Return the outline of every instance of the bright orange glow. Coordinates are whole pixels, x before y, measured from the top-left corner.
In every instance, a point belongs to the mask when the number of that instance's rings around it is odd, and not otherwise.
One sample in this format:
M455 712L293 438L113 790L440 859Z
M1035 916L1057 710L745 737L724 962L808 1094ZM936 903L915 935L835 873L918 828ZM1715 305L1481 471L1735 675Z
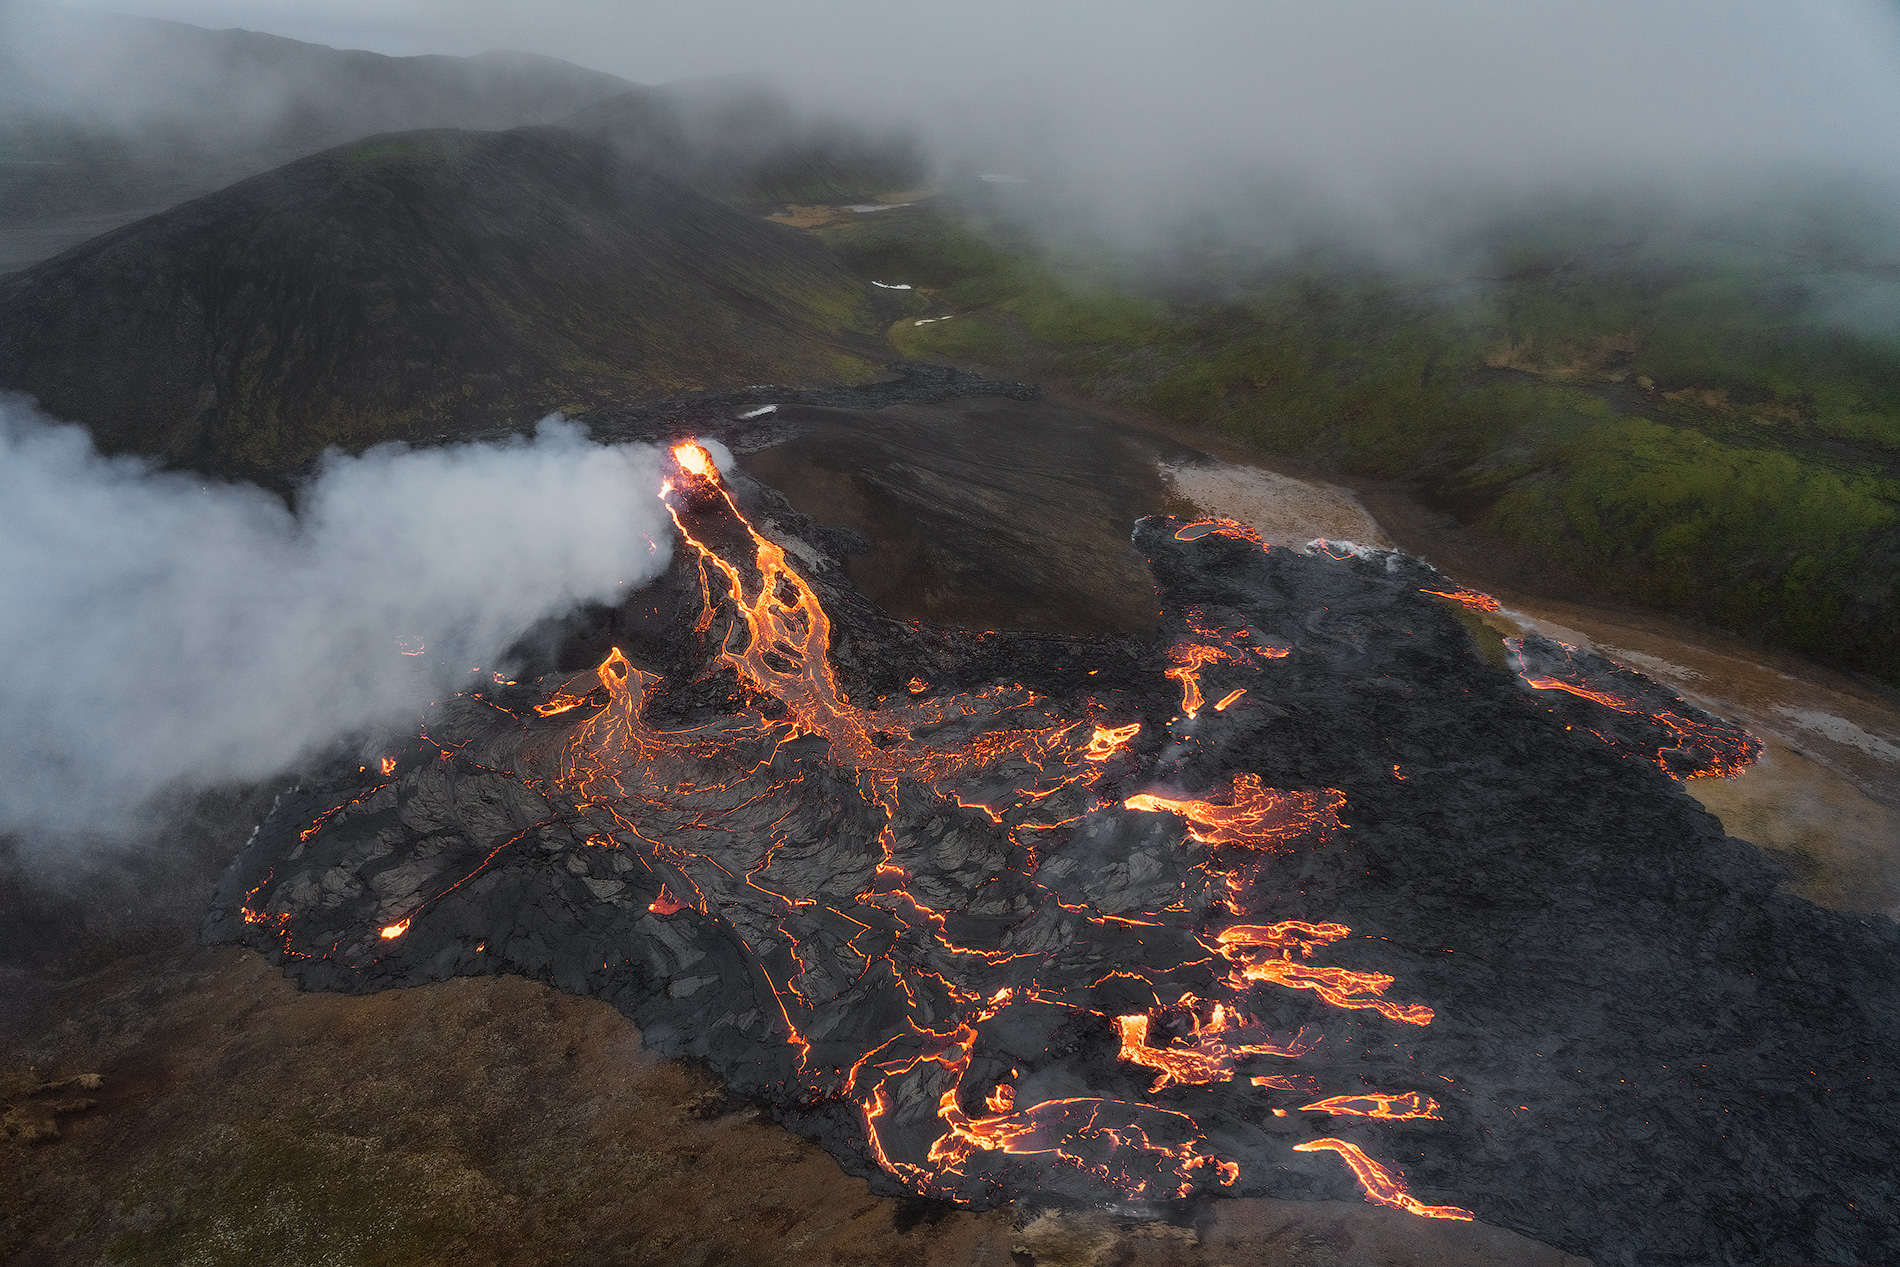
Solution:
M1474 1217L1471 1212L1457 1207L1423 1205L1409 1194L1401 1177L1372 1160L1354 1144L1334 1138L1324 1138L1293 1146L1296 1152L1332 1151L1339 1155L1351 1170L1363 1189L1367 1201L1403 1210L1422 1217L1463 1221L1471 1221Z
M586 695L575 695L564 690L557 693L544 702L535 705L535 712L542 717L557 715L588 703Z
M380 931L380 937L385 940L393 940L402 936L410 928L411 919L406 917L400 921L384 926Z
M1221 931L1216 938L1218 952L1237 966L1229 979L1236 988L1244 988L1243 983L1268 982L1289 988L1309 990L1328 1004L1344 1009L1376 1011L1391 1020L1422 1027L1435 1019L1433 1009L1424 1005L1395 1004L1381 997L1395 979L1386 974L1304 964L1291 959L1295 949L1306 958L1314 947L1346 936L1351 931L1343 925L1287 921L1271 925L1235 925Z
M1209 625L1198 608L1189 607L1183 610L1191 635L1175 643L1170 649L1171 666L1163 673L1180 684L1183 694L1182 712L1188 719L1196 718L1204 702L1200 680L1201 671L1211 665L1248 666L1289 655L1291 648L1257 642L1249 628L1225 629Z
M380 769L383 776L387 777L393 774L397 764L397 759L394 757L383 757L380 763Z
M1000 1087L985 1102L986 1114L972 1117L959 1106L958 1088L973 1056L976 1030L968 1024L958 1027L946 1048L905 1061L861 1062L853 1071L854 1084L870 1070L880 1073L863 1108L873 1153L885 1168L927 1194L942 1191L939 1175L961 1175L974 1154L988 1152L1043 1156L1091 1174L1133 1197L1187 1197L1202 1178L1229 1187L1238 1179L1238 1167L1203 1152L1204 1138L1188 1115L1139 1103L1086 1097L1049 1100L1018 1110L1012 1089L1006 1097ZM885 1081L927 1063L935 1063L946 1073L947 1088L940 1096L938 1114L947 1129L928 1150L926 1166L891 1159L881 1140L883 1124L894 1109ZM1161 1165L1174 1185L1151 1194L1148 1180L1131 1172L1128 1163L1137 1157ZM1184 1136L1180 1143L1166 1143L1167 1135Z
M1683 775L1658 752L1656 764L1678 779L1717 775L1729 779L1758 760L1763 749L1762 740L1742 729L1713 723L1665 708L1653 712L1644 708L1633 695L1622 695L1600 684L1592 684L1592 675L1579 665L1549 674L1534 673L1525 663L1522 642L1508 638L1505 643L1517 660L1519 677L1528 685L1539 690L1558 690L1589 700L1626 715L1645 717L1670 731L1674 741L1669 751L1698 751L1704 754L1700 764ZM1579 649L1560 642L1567 659Z
M774 999L788 1050L785 1076L807 1096L855 1104L876 1162L915 1193L950 1198L978 1174L982 1155L1026 1156L1078 1170L1129 1199L1174 1199L1237 1183L1239 1166L1218 1156L1192 1115L1143 1101L1080 1095L1035 1101L977 1053L979 1028L1009 1007L1032 1006L1103 1018L1118 1038L1118 1060L1154 1074L1148 1095L1235 1080L1312 1099L1324 1093L1317 1075L1253 1072L1265 1062L1299 1060L1317 1040L1269 1031L1251 1019L1244 996L1268 986L1301 990L1326 1004L1425 1025L1432 1010L1383 999L1392 977L1303 962L1351 931L1331 922L1199 924L1193 892L1162 898L1164 911L1103 909L1034 878L1048 834L1117 804L1144 726L1102 699L1061 707L1018 684L934 694L921 671L888 698L848 693L832 660L832 622L812 581L743 515L704 447L689 440L670 449L675 463L661 494L702 592L693 634L732 687L730 711L686 731L666 731L647 711L667 685L614 647L592 673L565 679L534 711L562 722L529 727L533 767L600 826L585 844L626 851L614 861L646 869L655 917L691 910L741 939ZM967 938L971 924L911 878L922 842L900 827L921 798L1005 838L1009 885L1043 887L1052 913L1078 942L1110 925L1186 949L1212 999L1173 990L1146 1012L1092 1011L1087 993L1045 993L1031 976L1045 952ZM1128 810L1175 814L1205 855L1195 871L1228 889L1227 909L1241 916L1246 882L1275 855L1340 829L1338 789L1280 790L1245 772L1195 800L1149 791L1120 801ZM860 798L878 842L848 890L806 893L773 869L775 851L802 838L777 824L733 830L721 817L806 776L815 752ZM1250 674L1290 652L1250 626L1222 627L1191 608L1166 672L1197 711L1203 667ZM868 976L896 987L899 1008L884 1043L851 1059L813 1025L826 1001ZM1103 979L1153 983L1169 966L1105 965ZM1259 544L1244 524L1207 520L1183 541L1210 534ZM826 973L838 946L859 960L843 978ZM744 931L730 908L743 905L769 922ZM1222 711L1250 689L1220 681ZM717 842L736 836L757 844L751 855ZM822 920L828 942L812 945L812 920Z
M1136 811L1175 813L1189 821L1188 835L1201 844L1272 850L1299 839L1320 839L1338 827L1337 810L1345 803L1344 793L1332 788L1309 792L1265 788L1257 774L1235 775L1225 802L1167 797L1150 792L1128 797L1123 806Z
M1120 727L1097 726L1084 752L1085 759L1094 762L1103 762L1118 753L1126 750L1128 745L1141 728L1140 723L1131 723Z
M1445 598L1459 603L1475 611L1488 613L1501 610L1500 602L1487 594L1461 587L1450 591L1441 591L1421 589L1421 593Z
M1340 1115L1361 1116L1383 1120L1411 1120L1418 1119L1441 1120L1437 1101L1417 1091L1397 1095L1377 1094L1347 1095L1337 1096L1300 1106L1302 1111L1317 1111Z
M1142 1014L1114 1017L1121 1044L1120 1060L1156 1070L1159 1075L1150 1090L1151 1095L1171 1085L1200 1085L1231 1080L1236 1060L1261 1055L1296 1058L1312 1048L1299 1034L1289 1039L1275 1039L1245 1020L1224 1003L1215 1003L1205 1024L1194 1011L1187 1016L1191 1027L1184 1041L1159 1047L1149 1045L1150 1015Z
M1176 539L1182 541L1193 541L1212 535L1250 542L1263 550L1267 548L1253 528L1236 520L1224 518L1209 518L1188 523L1178 528L1174 534Z
M696 442L689 440L672 446L671 454L680 467L690 474L709 480L717 479L717 469L710 452Z

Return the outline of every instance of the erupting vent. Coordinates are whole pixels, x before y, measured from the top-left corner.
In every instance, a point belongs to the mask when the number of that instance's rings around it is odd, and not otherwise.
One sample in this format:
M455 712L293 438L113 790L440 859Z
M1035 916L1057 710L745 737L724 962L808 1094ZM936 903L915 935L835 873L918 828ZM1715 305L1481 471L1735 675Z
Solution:
M350 763L351 782L286 796L232 872L208 933L266 948L309 985L363 990L463 973L520 971L616 1002L661 1050L695 1056L840 1156L915 1194L982 1204L1036 1192L1079 1200L1156 1203L1206 1191L1363 1197L1425 1218L1470 1219L1469 1210L1414 1194L1458 1191L1446 1159L1482 1156L1494 1110L1419 1047L1448 1009L1428 988L1446 986L1457 945L1386 939L1409 915L1388 899L1368 929L1329 878L1371 865L1354 854L1361 801L1373 825L1446 794L1438 755L1405 738L1359 740L1338 782L1305 774L1315 732L1286 711L1318 691L1363 690L1366 723L1396 733L1414 688L1393 677L1411 657L1452 656L1495 690L1496 715L1565 743L1564 728L1471 653L1455 620L1417 593L1421 580L1453 588L1423 566L1379 591L1378 640L1352 607L1383 565L1367 558L1293 560L1346 597L1273 616L1277 604L1250 577L1267 549L1239 524L1145 520L1136 541L1155 555L1168 634L1157 643L922 631L876 619L760 529L700 446L681 443L662 495L683 543L672 574L681 654L662 672L613 649L590 674L490 689L450 701L391 762Z

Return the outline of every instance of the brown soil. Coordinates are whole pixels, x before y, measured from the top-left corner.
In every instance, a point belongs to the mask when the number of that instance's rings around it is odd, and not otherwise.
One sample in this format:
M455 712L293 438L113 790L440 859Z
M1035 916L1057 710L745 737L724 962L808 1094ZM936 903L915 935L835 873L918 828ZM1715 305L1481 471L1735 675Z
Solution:
M133 962L38 997L31 1042L10 1045L10 1071L41 1079L94 1068L103 1076L95 1107L62 1118L63 1136L46 1144L0 1142L0 1259L16 1263L681 1264L1298 1264L1302 1267L1434 1267L1476 1263L1579 1265L1581 1261L1483 1224L1432 1223L1373 1206L1215 1200L1178 1228L1004 1209L981 1213L872 1195L825 1153L777 1128L749 1105L725 1103L710 1077L643 1051L638 1032L609 1006L517 979L467 980L364 997L299 994L254 954L190 949L159 962Z

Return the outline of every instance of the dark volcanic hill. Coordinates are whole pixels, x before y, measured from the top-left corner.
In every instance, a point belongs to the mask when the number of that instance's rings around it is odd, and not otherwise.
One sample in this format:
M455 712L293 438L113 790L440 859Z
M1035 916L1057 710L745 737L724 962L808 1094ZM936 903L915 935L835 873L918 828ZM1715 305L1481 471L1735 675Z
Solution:
M565 130L527 129L504 133L433 131L377 136L307 158L97 239L0 282L0 388L33 394L50 414L91 426L104 448L149 453L204 470L268 478L300 465L331 444L347 448L519 422L539 413L703 388L868 378L877 354L864 287L811 237L743 214Z
M746 76L636 88L586 107L562 125L609 143L629 157L650 164L707 193L752 208L870 198L916 185L926 176L926 163L913 141L897 132L881 133L801 110L763 81Z

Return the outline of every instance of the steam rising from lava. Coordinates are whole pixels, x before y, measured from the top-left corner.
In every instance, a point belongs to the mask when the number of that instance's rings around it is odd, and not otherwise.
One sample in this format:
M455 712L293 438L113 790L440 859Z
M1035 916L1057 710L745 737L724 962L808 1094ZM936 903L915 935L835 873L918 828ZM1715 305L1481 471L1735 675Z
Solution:
M0 689L0 831L21 832L31 848L50 834L122 835L140 824L141 812L161 790L265 777L341 737L407 717L446 692L506 669L496 660L539 619L637 587L667 564L672 536L662 507L635 493L659 481L656 449L591 445L580 428L550 417L532 439L424 450L384 445L355 458L330 454L292 512L265 490L157 470L145 459L99 456L83 429L56 424L18 403L0 405L0 652L8 665Z

